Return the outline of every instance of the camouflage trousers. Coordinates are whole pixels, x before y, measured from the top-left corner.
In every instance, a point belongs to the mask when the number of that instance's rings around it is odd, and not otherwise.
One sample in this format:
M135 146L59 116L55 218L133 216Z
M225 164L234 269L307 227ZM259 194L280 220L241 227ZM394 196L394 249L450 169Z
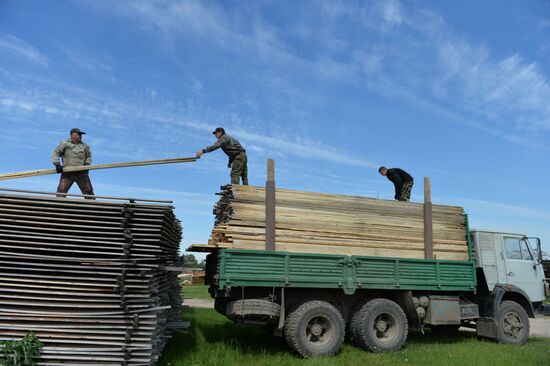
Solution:
M231 164L231 184L236 185L240 185L240 177L243 185L248 185L247 157L246 152L243 151L236 155Z
M407 201L407 203L410 199L412 189L414 182L412 181L410 182L408 182L404 183L401 189L400 194L397 198L397 200L402 201Z
M83 195L94 195L93 187L90 180L88 172L84 171L85 172L62 173L57 190L57 197L65 197L65 195L58 193L67 193L70 189L74 182L76 182L81 191ZM88 199L94 199L96 198L90 197L85 198Z

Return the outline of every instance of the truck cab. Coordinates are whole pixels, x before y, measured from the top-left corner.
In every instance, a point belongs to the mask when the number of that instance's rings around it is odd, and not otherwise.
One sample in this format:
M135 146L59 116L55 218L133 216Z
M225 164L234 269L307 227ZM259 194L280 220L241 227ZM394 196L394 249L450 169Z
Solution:
M544 282L545 277L541 260L541 247L539 238L529 238L524 234L508 233L486 230L472 230L471 233L473 246L472 255L475 261L478 273L478 292L493 292L496 287L502 287L509 291L514 291L524 296L534 309L540 309L546 296Z
M529 238L525 235L516 233L501 232L489 230L472 230L470 239L472 244L472 258L475 262L477 275L477 294L480 318L476 322L477 335L498 339L507 343L522 343L527 339L529 326L527 316L533 318L543 312L543 301L549 293L542 265L542 254L540 238Z

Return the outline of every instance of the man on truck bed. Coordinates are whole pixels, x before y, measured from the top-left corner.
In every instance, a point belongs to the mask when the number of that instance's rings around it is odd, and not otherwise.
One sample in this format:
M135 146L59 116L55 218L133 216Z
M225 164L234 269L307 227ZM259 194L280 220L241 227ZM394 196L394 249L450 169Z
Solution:
M201 150L196 153L196 157L199 158L205 153L211 152L220 148L227 154L229 158L228 167L231 168L231 184L237 185L240 184L239 179L240 177L243 185L248 185L247 158L246 151L236 138L226 134L224 128L218 127L212 132L217 138L216 143Z
M379 168L379 172L382 176L386 176L395 186L395 194L394 198L399 201L404 201L408 202L410 200L411 192L414 182L413 177L405 171L399 168L394 168L388 169L383 166Z
M62 168L66 167L87 165L91 165L92 161L92 154L89 146L82 141L82 135L86 133L77 128L73 128L70 132L70 138L59 143L52 153L51 159L58 173L61 173L59 184L57 189L58 197L64 197L63 193L67 193L75 181L84 195L94 195L93 187L90 180L88 171L81 171L64 173ZM64 164L61 166L60 158ZM92 197L87 197L87 199L95 199Z

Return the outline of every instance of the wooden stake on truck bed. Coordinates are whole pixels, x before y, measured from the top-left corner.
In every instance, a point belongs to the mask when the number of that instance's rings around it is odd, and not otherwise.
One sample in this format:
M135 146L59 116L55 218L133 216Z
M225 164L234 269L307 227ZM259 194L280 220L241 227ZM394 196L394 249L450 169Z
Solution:
M432 211L431 192L430 177L424 177L424 241L425 259L434 259L433 250L433 234Z
M274 163L274 159L268 159L267 166L266 196L266 217L265 236L266 250L275 250L275 184Z
M129 167L153 165L170 164L179 163L194 162L198 159L193 157L191 158L177 158L154 160L148 160L131 162L127 162L103 164L68 167L64 167L63 171L67 173L81 171L105 169ZM55 169L43 169L41 170L36 170L6 173L0 174L0 180L4 180L22 178L45 175L53 174L57 173Z

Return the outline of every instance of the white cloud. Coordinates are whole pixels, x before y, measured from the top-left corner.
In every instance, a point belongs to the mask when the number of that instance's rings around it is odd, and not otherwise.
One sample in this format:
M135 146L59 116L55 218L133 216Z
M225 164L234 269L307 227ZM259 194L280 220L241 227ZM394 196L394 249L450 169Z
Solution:
M483 47L475 47L464 41L451 38L439 44L437 48L439 66L444 72L442 83L447 84L448 95L455 98L461 108L467 108L496 122L510 113L518 116L512 121L515 128L530 130L550 130L550 86L546 78L535 63L527 63L517 54L498 60L491 59L489 51ZM509 117L504 120L511 122Z
M48 61L47 57L41 54L38 50L19 38L14 36L10 34L0 34L0 53L25 60L43 66L48 66Z
M137 1L112 3L106 8L88 4L97 10L136 20L144 28L174 39L190 32L206 43L213 43L231 52L245 53L264 62L274 62L288 65L321 79L343 83L354 84L361 80L374 91L383 89L388 83L407 90L425 104L433 104L454 113L461 113L464 120L475 117L476 123L483 122L480 129L513 142L531 139L533 131L550 131L550 87L547 77L536 63L527 61L518 53L498 58L485 46L475 45L454 32L441 16L429 10L403 5L399 0L357 2L343 1L319 2L315 13L305 18L289 16L288 25L278 27L263 20L259 11L235 8L227 9L212 3L197 1L178 2L172 1ZM287 39L297 36L306 43L324 44L325 39L339 47L321 47L308 59ZM353 24L356 30L364 29L366 41L346 42L341 40L339 29L344 25ZM318 30L313 32L303 28Z
M404 22L404 16L403 16L400 2L397 0L382 1L382 9L381 9L384 20L390 23L400 24Z
M82 50L76 49L72 49L62 46L59 48L61 48L69 60L77 67L85 70L91 73L96 77L107 77L108 81L113 81L117 80L113 77L113 67L107 62L103 60L106 57L95 56L91 56Z
M105 128L112 129L116 124L139 131L144 130L144 125L149 124L152 130L158 130L161 125L176 138L188 135L194 136L194 131L204 133L203 141L210 141L211 131L219 124L211 120L234 121L225 125L246 145L251 143L259 153L263 150L267 154L275 153L328 162L336 162L348 165L376 168L375 164L321 142L297 136L290 137L285 134L267 134L255 132L259 125L254 121L247 121L246 128L240 127L239 117L218 116L214 118L209 114L194 113L175 107L168 102L164 104L156 103L151 104L130 100L125 101L87 91L67 91L58 85L54 87L55 82L43 85L37 80L32 89L22 88L18 90L0 88L0 116L7 117L21 116L31 120L33 116L40 115L41 120L47 117L52 119L65 118L84 127L88 125L94 125L96 129ZM148 158L147 148L139 144L126 144L119 142L109 149L110 153L120 157ZM166 138L163 132L159 131L162 139ZM145 94L150 96L150 91L145 90Z

